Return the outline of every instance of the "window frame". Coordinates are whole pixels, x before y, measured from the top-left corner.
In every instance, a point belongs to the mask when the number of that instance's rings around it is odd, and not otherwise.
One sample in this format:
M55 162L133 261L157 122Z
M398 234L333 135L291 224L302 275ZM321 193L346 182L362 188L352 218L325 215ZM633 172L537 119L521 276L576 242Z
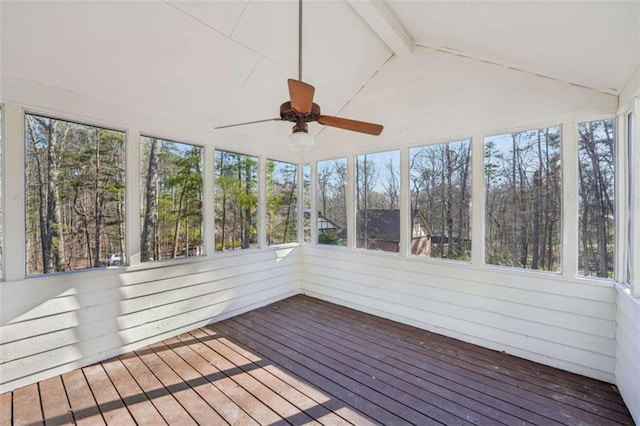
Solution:
M348 172L348 177L352 182L352 191L348 193L352 198L352 206L353 210L351 213L347 210L348 217L351 216L352 226L348 223L348 246L358 251L367 252L392 256L403 256L406 251L407 242L407 233L403 211L403 184L406 180L402 166L404 157L403 153L405 149L402 147L395 147L395 148L370 152L364 152L351 156L352 160L352 171L350 177ZM364 156L374 156L382 154L389 154L397 152L397 157L398 163L397 167L398 189L398 198L397 202L398 206L400 227L399 232L398 250L396 251L372 248L367 248L366 240L363 247L358 246L359 231L358 216L358 201L357 197L358 191L358 158ZM347 207L348 209L349 203L347 200ZM349 227L353 229L349 232Z
M20 198L22 206L21 213L20 234L23 242L20 248L22 253L22 270L19 279L37 279L60 276L71 274L98 272L113 269L123 268L130 265L130 253L128 241L129 231L129 211L127 207L129 186L128 155L129 146L128 129L100 120L87 120L86 118L62 113L52 113L48 111L15 104L4 104L2 109L9 107L12 111L14 121L19 110L20 118L21 116L20 126L15 126L14 131L19 129L21 134L20 140L21 144L20 154L21 178ZM26 252L27 248L27 217L26 213L27 205L27 169L26 165L27 157L26 129L25 124L28 115L41 117L47 119L68 122L76 125L94 128L120 133L124 136L123 143L124 209L124 262L116 267L107 265L98 267L93 267L48 273L28 274L28 269ZM13 154L12 159L17 163L18 158ZM4 170L8 162L3 158ZM2 259L7 266L6 259ZM3 139L3 145L7 144ZM6 173L2 176L6 178Z
M575 277L581 280L585 280L603 282L619 282L621 278L625 276L623 265L620 261L621 257L627 251L627 247L621 246L620 235L625 226L621 207L625 197L619 169L626 169L627 164L625 160L621 166L620 156L625 150L621 143L627 138L621 138L619 130L620 121L619 116L610 114L600 116L592 117L582 120L576 120L573 129L576 139L575 147L576 151L575 159L576 169L574 179L577 183L579 179L579 143L578 131L580 124L584 124L609 120L613 120L613 147L614 151L613 155L614 167L613 179L614 209L614 223L612 227L614 234L612 239L614 245L612 258L613 270L613 277L609 278L594 276L582 275L579 260L580 245L579 210L580 196L578 186L576 192L576 215L574 220L576 224L576 249L575 253L576 263Z
M260 156L256 156L236 151L219 148L212 148L213 162L213 168L211 172L212 176L212 199L211 203L205 203L214 205L211 210L213 216L211 219L214 234L211 236L205 234L205 246L208 238L212 240L213 245L213 255L220 255L228 252L218 251L216 248L216 243L215 233L217 230L217 223L216 219L217 211L215 207L216 201L217 182L218 180L216 162L216 153L221 152L229 153L238 156L248 157L256 160L255 170L256 176L256 185L255 189L257 197L255 217L256 215L256 242L255 247L250 247L246 249L241 249L240 252L244 252L248 250L253 250L260 249L260 235L261 223L264 219L260 216L261 208L260 182L261 174L261 164L262 160ZM232 250L230 252L234 252L237 250ZM205 197L203 197L203 203Z
M337 245L319 243L318 240L320 234L317 225L319 210L319 200L320 192L318 187L320 182L318 175L320 171L319 163L324 162L333 162L343 160L345 168L345 175L346 179L345 184L345 217L347 234L349 230L350 210L349 206L351 197L350 187L349 156L344 156L340 157L334 157L315 161L315 173L311 175L315 178L314 183L312 185L315 189L315 208L312 213L312 223L316 224L313 228L316 234L312 241L314 245L333 248L344 249L350 247L352 243L347 235L347 244Z
M262 162L264 172L259 176L262 180L264 190L263 194L259 199L259 204L263 206L264 238L264 245L260 243L260 248L275 248L301 244L302 222L300 217L300 213L302 205L302 189L300 183L302 176L302 168L303 162L293 162L266 157ZM295 221L296 238L292 241L277 243L269 243L269 234L270 222L268 208L269 195L268 174L269 162L282 163L294 166L295 170L294 176L296 188L292 192L296 198L296 202L288 204L291 206L292 204L296 214Z
M412 196L412 191L411 184L412 180L411 169L411 154L412 150L425 148L434 146L465 142L469 144L469 162L468 166L470 170L468 175L469 215L468 220L469 232L468 237L470 241L469 260L463 260L451 259L446 257L424 256L413 254L411 248L411 243L407 244L407 257L420 259L426 261L439 262L446 262L463 265L470 265L474 263L473 260L474 247L473 243L474 215L473 191L475 178L474 166L474 145L472 137L457 139L448 139L444 141L435 141L419 145L412 145L407 148L406 158L407 160L406 172L401 172L401 176L406 176L407 184L406 190L408 199L407 211L402 215L407 217L407 222L410 227L407 234L408 241L412 240L411 206Z
M138 176L131 176L137 182L138 208L133 214L138 216L138 225L137 242L138 254L135 265L152 265L182 262L198 261L211 255L209 252L209 243L207 233L208 221L214 220L207 217L207 212L211 213L211 209L207 209L207 177L208 151L205 145L198 143L160 136L152 132L138 132L136 141L137 142L133 148L137 150L136 155L138 166ZM202 185L202 195L201 199L202 219L201 223L202 243L203 252L197 255L172 258L155 259L151 260L143 261L141 255L143 216L144 213L142 199L145 195L142 189L143 175L147 173L142 171L142 156L143 138L156 139L166 142L192 146L201 149Z
M472 167L477 165L481 166L482 182L482 202L472 199L473 205L481 204L482 226L482 232L481 251L482 255L481 266L503 270L518 271L535 274L540 274L548 276L564 276L564 256L563 248L565 245L565 231L567 223L567 206L565 195L567 191L566 181L567 177L567 171L566 167L569 151L565 149L567 144L566 133L567 123L555 123L546 125L535 125L519 127L509 131L484 132L481 136L481 140L482 154L481 158L474 160L478 163L474 163L472 158ZM549 270L537 269L487 263L486 258L487 258L486 243L487 239L486 232L486 218L487 208L486 201L487 193L486 195L485 152L486 140L489 138L508 135L530 131L538 131L557 127L559 138L560 184L560 212L558 222L558 266L557 270ZM472 198L477 194L473 193ZM574 160L577 161L577 155ZM577 256L577 250L575 254Z

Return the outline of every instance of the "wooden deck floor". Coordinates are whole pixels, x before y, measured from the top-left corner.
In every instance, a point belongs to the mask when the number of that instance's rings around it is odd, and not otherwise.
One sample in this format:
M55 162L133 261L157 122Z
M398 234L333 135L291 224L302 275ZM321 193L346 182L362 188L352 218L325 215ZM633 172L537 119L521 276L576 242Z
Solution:
M629 412L611 385L534 363L303 296L297 296L257 310L165 341L140 350L0 395L0 425L47 424L200 424L204 425L369 424L487 424L592 425L633 424Z

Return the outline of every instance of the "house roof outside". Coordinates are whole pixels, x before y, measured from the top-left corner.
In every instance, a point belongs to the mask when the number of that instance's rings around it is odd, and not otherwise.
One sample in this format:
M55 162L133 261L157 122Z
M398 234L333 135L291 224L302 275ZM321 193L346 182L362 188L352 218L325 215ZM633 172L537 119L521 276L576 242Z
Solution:
M359 234L359 238L364 238L364 224L366 219L366 234L367 238L373 238L379 241L387 241L400 242L400 209L368 209L366 212L362 210L358 212L357 219ZM430 235L430 228L418 210L413 211L413 220L419 220L427 232L425 235L419 235L418 237Z

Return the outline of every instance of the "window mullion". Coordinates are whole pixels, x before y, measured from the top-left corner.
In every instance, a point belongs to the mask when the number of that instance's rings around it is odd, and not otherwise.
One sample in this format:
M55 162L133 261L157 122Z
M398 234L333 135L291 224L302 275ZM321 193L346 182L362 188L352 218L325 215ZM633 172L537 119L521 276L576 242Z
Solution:
M356 232L355 228L356 220L356 204L355 200L356 194L355 189L356 185L355 160L355 156L349 156L347 162L347 195L346 199L347 215L347 246L352 249L356 247Z
M259 159L258 184L259 189L258 194L258 222L257 226L258 232L258 248L264 248L268 247L267 240L266 226L267 222L267 186L266 182L267 178L267 160L265 156L260 156Z
M578 200L579 193L578 182L578 152L577 127L575 122L563 122L562 127L562 206L561 204L562 218L561 271L566 276L573 277L578 274L578 238L579 232L578 225L579 221Z
M24 278L26 270L25 191L25 167L24 112L22 107L14 104L3 104L4 149L2 153L4 164L3 188L4 210L4 239L3 244L4 276L6 281L14 281Z
M309 217L310 235L310 243L314 245L318 243L318 209L317 204L318 184L317 173L318 169L317 166L317 162L310 162L310 213Z
M212 146L208 145L204 147L203 170L203 197L202 201L203 217L203 236L204 254L211 257L215 252L215 195L214 191L215 179L215 172L214 167L215 161L215 151Z
M412 228L413 224L411 219L413 214L411 210L409 190L409 150L406 146L400 149L400 192L399 197L400 219L400 247L399 252L401 256L408 256L411 254Z
M126 172L125 177L126 199L125 213L126 219L126 243L127 253L126 258L129 265L134 266L140 264L141 230L141 219L140 214L141 210L140 195L141 177L140 170L140 131L136 129L128 129L126 133Z
M484 223L485 211L484 162L484 135L478 134L471 139L472 147L471 159L472 165L471 200L472 204L471 213L471 218L472 222L471 229L471 257L472 263L479 266L484 264L485 260L485 227Z

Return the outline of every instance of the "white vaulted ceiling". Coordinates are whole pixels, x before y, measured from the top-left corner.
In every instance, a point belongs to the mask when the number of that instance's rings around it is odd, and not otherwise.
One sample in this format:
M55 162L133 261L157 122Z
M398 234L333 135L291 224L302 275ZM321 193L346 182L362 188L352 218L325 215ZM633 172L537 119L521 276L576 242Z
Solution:
M639 6L637 1L403 1L304 1L303 79L316 87L316 99L323 113L385 124L385 132L378 138L312 125L311 132L319 135L314 157L325 157L456 135L454 117L483 123L488 113L525 121L533 110L517 108L526 87L528 104L543 116L557 111L549 99L559 92L568 103L583 104L598 99L611 105L640 64ZM20 102L37 109L109 124L138 127L141 131L196 142L209 141L217 146L238 151L294 159L283 147L291 125L279 121L214 132L214 126L277 117L280 103L288 99L286 79L297 77L297 1L131 1L117 2L67 1L61 2L1 1L1 74L0 100ZM503 124L497 119L490 128Z

